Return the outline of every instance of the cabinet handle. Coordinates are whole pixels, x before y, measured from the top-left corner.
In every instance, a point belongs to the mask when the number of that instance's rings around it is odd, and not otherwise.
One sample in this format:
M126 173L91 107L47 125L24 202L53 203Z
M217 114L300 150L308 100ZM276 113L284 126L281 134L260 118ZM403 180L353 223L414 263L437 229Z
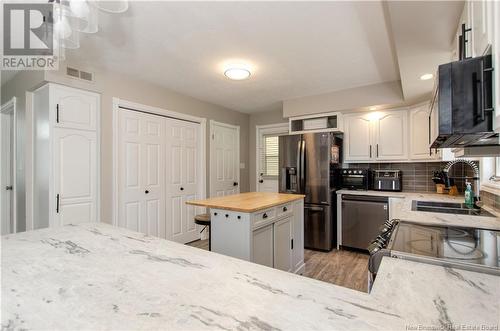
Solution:
M241 219L241 216L239 215L238 214L237 219Z
M369 148L369 157L372 158L372 145L370 145Z
M59 213L60 195L58 193L56 196L56 213Z
M294 247L293 243L294 243L292 238L291 240L291 247L292 251Z
M214 212L214 216L217 216L219 214L216 212Z
M185 189L182 187L180 187L180 190L183 191Z
M376 156L378 159L379 155L379 146L377 142L376 147Z
M230 216L227 214L225 214L225 217L228 218Z
M282 210L284 211L282 212L286 212L288 210L286 206L285 207L284 206Z
M149 194L149 190L145 190L145 194Z
M264 182L261 178L259 181L259 183L263 183Z
M263 219L269 218L268 217L267 213L264 213L262 217L263 217Z
M59 104L56 104L56 123L59 123Z
M234 182L233 185L234 186L238 186L238 182Z

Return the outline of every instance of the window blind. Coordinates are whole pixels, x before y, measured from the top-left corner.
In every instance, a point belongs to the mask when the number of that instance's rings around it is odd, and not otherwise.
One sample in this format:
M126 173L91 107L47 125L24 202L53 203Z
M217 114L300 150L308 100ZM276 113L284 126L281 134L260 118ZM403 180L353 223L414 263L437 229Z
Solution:
M260 150L260 166L261 172L263 177L272 177L277 178L279 169L279 139L277 135L263 135L262 138Z

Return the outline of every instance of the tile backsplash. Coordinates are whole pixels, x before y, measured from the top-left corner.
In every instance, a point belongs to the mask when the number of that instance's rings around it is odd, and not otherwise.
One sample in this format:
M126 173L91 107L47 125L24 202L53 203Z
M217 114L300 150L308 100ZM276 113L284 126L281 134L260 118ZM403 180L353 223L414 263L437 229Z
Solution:
M490 192L482 190L481 193L481 199L484 204L492 208L498 212L500 212L500 196Z
M389 169L397 169L402 171L403 175L403 191L410 192L436 192L435 184L432 180L432 178L434 171L442 170L448 162L415 162L411 163L352 163L344 165L345 167L358 168L370 168L374 170ZM449 172L450 178L454 178L455 184L461 194L465 191L465 180L459 177L473 177L473 171L468 165L461 163L453 165ZM467 181L473 182L471 179Z

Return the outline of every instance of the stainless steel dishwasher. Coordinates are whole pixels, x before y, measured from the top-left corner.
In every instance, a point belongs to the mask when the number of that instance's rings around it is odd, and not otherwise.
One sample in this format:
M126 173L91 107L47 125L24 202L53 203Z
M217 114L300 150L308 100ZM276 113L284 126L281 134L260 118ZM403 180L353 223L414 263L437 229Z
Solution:
M379 229L389 217L388 198L379 196L356 195L342 194L342 215L341 246L365 250L367 250L370 243L379 233Z

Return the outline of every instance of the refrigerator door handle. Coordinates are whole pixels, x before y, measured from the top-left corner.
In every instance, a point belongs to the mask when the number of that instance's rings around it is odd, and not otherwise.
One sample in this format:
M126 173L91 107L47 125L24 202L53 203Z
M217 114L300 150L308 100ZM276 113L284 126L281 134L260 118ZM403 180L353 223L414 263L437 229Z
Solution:
M301 193L305 194L305 141L303 140L301 140L301 149L300 168L300 179Z
M296 176L297 180L297 192L295 193L301 193L301 142L303 141L299 140L297 144L297 172Z

